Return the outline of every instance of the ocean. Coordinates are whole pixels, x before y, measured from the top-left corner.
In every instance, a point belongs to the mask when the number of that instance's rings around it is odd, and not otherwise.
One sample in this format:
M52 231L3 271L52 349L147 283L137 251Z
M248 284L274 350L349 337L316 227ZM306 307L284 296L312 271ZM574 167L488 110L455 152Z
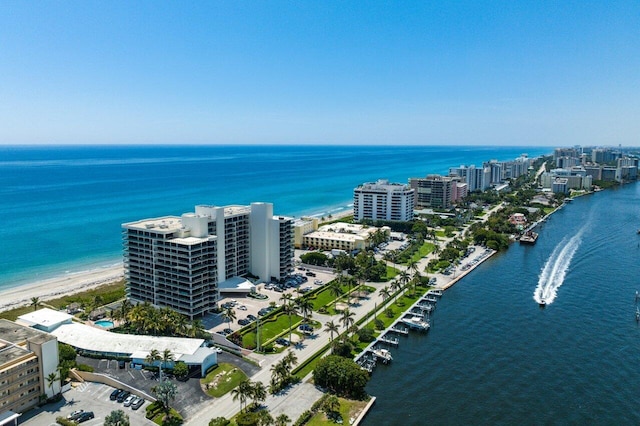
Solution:
M640 424L640 369L636 364L640 355L640 325L634 316L638 304L635 295L640 285L640 182L578 198L554 214L539 229L539 238L534 246L511 245L509 249L490 258L444 294L433 316L433 326L428 335L415 334L401 339L398 349L392 349L393 364L375 369L367 391L379 397L363 425L605 425ZM536 297L541 290L547 295L547 308L539 308Z
M274 203L274 214L298 217L313 214L324 216L352 208L353 188L362 183L383 179L405 183L409 178L434 173L447 174L449 167L474 164L478 166L491 159L512 160L524 153L532 157L552 152L549 147L341 146L82 146L30 147L0 146L0 242L0 289L19 286L44 279L120 263L122 259L121 223L147 218L191 212L197 204L247 204L260 201Z

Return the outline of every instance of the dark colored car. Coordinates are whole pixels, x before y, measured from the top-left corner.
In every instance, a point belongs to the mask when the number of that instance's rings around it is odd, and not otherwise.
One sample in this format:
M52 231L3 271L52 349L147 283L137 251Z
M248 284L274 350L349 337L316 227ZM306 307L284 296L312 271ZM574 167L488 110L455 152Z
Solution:
M314 330L312 326L308 324L303 324L299 326L299 330L300 330L306 333L310 333Z
M110 400L116 400L121 392L123 392L123 390L119 389L117 389L113 391L110 396Z
M121 393L120 393L117 398L117 402L122 403L130 394L130 392L129 391L125 391Z
M277 339L276 338L276 343L281 345L284 346L289 346L290 342L286 339L282 337L281 337Z
M119 360L118 362L118 366L120 369L124 369L125 367L125 361L123 360Z
M86 412L84 412L80 414L80 415L76 420L76 422L81 423L89 420L94 418L94 413L90 411Z
M239 321L238 319L238 324L242 326L245 326L249 324L251 322L247 319L240 319Z
M251 314L248 314L246 318L250 321L256 321L257 319L257 317Z

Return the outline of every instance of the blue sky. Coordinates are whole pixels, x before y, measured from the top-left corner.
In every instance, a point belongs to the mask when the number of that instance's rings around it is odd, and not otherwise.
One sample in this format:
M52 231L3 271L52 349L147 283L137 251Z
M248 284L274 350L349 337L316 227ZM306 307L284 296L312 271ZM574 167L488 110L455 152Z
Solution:
M508 145L640 145L640 1L366 1L213 1L209 2L79 1L4 1L0 2L0 144L162 143L217 144L389 144Z

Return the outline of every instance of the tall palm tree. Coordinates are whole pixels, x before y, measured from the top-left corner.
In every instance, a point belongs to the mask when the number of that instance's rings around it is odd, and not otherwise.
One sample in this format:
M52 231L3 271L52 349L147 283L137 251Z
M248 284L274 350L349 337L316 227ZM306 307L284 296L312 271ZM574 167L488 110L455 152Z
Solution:
M290 350L283 358L282 360L284 364L287 368L287 370L289 370L298 363L298 361L297 357L294 352Z
M347 330L355 323L355 319L353 318L355 314L351 312L348 308L343 311L340 321L342 322L344 328Z
M332 321L325 322L325 328L324 330L329 332L330 334L330 341L334 340L333 339L333 334L335 333L339 333L339 326Z
M53 385L60 379L59 375L57 371L53 371L55 372L51 372L46 378L48 386L53 392Z
M303 315L304 319L305 324L306 323L309 316L311 315L313 307L313 304L310 299L306 298L303 297L296 300L296 305L300 311Z
M399 280L395 280L391 282L390 287L390 291L393 292L394 296L394 301L397 300L398 292L401 289L402 285Z
M231 307L226 307L222 315L225 320L226 320L228 324L228 328L230 328L230 324L231 322L236 320L236 315L234 309Z
M33 306L35 311L38 309L41 304L39 297L32 297L31 300L31 306Z
M383 304L390 296L389 288L388 286L384 286L379 292L379 293L383 300Z
M331 295L335 298L334 301L334 310L338 309L337 308L337 303L338 299L342 296L343 292L342 287L342 276L339 276L339 277L333 280L329 285L329 291Z
M291 343L292 331L292 323L291 316L297 312L294 305L291 301L287 301L283 306L282 311L288 316L289 320L289 340Z
M161 354L160 353L157 349L152 349L149 353L145 358L145 363L146 363L151 366L154 366L156 362L161 360L162 358ZM160 379L161 377L162 371L160 368Z
M164 349L164 350L161 355L162 364L162 368L167 368L167 363L175 360L175 357L173 353L168 349Z
M251 399L255 402L253 403L257 405L265 400L267 395L267 391L265 385L261 381L257 381L253 383L250 395Z
M253 386L250 380L246 379L240 382L238 386L231 391L233 397L233 401L240 400L241 411L243 411L247 399L251 394Z

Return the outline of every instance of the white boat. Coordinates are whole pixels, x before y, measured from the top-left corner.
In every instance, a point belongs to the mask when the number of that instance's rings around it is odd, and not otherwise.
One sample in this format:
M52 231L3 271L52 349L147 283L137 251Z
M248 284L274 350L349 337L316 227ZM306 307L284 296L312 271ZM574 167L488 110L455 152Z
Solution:
M381 359L384 364L386 364L392 361L393 359L391 354L389 350L385 349L381 348L383 349L375 349L372 351L375 356L380 359Z
M635 313L636 318L636 321L640 322L640 311L637 307L636 309L636 315Z
M539 302L539 306L542 308L544 308L546 305L546 301L545 299L541 299Z
M430 324L421 317L419 316L413 316L408 318L404 318L402 321L411 328L421 330L428 330L430 326Z

